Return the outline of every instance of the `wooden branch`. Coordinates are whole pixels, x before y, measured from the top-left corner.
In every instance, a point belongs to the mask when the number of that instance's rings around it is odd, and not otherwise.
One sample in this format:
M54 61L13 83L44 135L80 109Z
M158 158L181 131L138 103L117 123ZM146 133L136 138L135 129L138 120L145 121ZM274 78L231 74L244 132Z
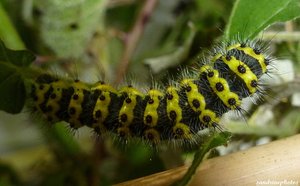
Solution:
M189 186L230 185L281 185L294 185L298 185L298 181L300 181L300 134L288 138L272 142L268 144L254 147L249 149L224 156L211 159L205 161L200 166L195 176ZM130 181L125 182L115 185L118 186L153 186L170 185L183 176L187 170L189 166L184 166L178 168L166 171ZM265 184L262 183L263 180Z

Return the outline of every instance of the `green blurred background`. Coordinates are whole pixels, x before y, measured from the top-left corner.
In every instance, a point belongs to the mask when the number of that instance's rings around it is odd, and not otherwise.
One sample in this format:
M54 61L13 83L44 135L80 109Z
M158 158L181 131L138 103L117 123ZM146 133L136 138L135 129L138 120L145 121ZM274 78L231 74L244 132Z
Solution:
M196 66L194 62L199 60L199 56L205 55L204 51L211 47L215 41L221 40L235 0L151 0L145 1L133 0L0 0L0 37L10 49L28 49L38 57L32 66L65 77L82 79L87 82L94 82L101 79L116 85L129 81L142 89L149 87L153 79L164 84L172 77L176 78L180 73L179 66ZM84 128L77 131L72 131L62 123L50 128L36 118L30 118L30 110L24 109L21 114L11 115L0 111L0 185L110 185L183 165L191 161L193 153L198 146L176 149L165 146L153 149L142 144L123 144L108 137L103 139L95 137L90 129ZM262 33L259 37L270 43L272 50L279 60L276 65L279 71L273 74L270 88L264 100L256 100L256 105L245 101L247 112L244 117L247 121L233 113L226 115L221 122L235 135L229 145L213 151L212 156L218 156L298 133L300 128L299 108L300 104L298 79L300 55L300 48L299 20L282 23L278 23Z

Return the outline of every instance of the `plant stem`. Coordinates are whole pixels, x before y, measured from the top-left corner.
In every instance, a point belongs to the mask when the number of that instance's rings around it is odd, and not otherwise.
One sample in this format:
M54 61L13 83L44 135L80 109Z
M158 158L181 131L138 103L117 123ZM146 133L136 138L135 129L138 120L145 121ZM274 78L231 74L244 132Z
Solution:
M132 56L140 38L144 30L146 24L149 20L149 18L154 8L157 3L157 0L147 0L144 5L133 28L131 32L128 35L125 41L125 49L121 59L121 61L117 69L116 79L115 80L115 84L116 84L120 83L123 79L126 73Z

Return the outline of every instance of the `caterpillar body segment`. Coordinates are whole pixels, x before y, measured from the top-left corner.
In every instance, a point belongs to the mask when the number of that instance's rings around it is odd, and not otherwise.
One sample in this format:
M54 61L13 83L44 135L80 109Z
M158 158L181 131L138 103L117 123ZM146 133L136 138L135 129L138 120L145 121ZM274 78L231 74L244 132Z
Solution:
M54 82L53 82L51 87L51 91L49 91L49 97L47 101L45 103L45 109L47 110L48 114L48 120L51 121L56 122L54 121L59 121L61 117L64 117L63 114L59 115L54 114L56 113L60 113L60 111L62 108L67 109L68 104L69 100L66 101L62 99L64 95L63 92L65 92L64 87L66 86L64 81L59 80ZM47 85L46 86L47 88Z
M112 109L114 108L112 100L117 99L118 95L117 96L117 91L110 85L104 83L104 82L100 81L91 86L91 91L93 96L91 96L91 101L89 107L91 108L92 116L92 122L88 124L87 125L95 130L97 133L104 132L108 129L111 130L111 127L114 127L109 125L105 126L109 117L108 117L111 113Z
M164 90L153 89L149 89L148 92L143 92L131 86L126 86L119 89L114 89L111 85L100 82L93 84L88 84L78 81L71 82L57 79L48 74L42 74L33 82L32 87L31 96L35 110L43 115L50 122L64 121L70 124L71 127L76 129L82 126L87 126L93 128L96 133L100 134L106 132L114 133L122 139L137 138L156 144L162 141L179 140L192 140L200 130L213 127L218 127L221 116L230 110L240 110L241 106L241 100L256 93L259 89L260 77L267 72L267 68L272 59L265 52L264 48L252 43L245 42L243 43L232 44L228 47L219 48L214 50L213 55L208 57L205 65L200 66L196 71L197 75L189 75L188 73L176 84L167 86Z
M252 94L256 92L257 82L257 78L255 74L250 70L250 68L241 61L236 59L233 55L232 57L225 58L227 57L222 57L221 59L229 68L232 72L236 74L239 78L243 80L250 94Z
M147 94L148 98L143 117L144 123L146 125L153 127L157 126L159 117L162 117L160 116L159 115L159 110L162 108L159 108L161 100L164 96L164 95L161 91L152 89L150 90L149 90Z
M267 69L268 61L264 56L262 53L262 49L255 47L253 48L249 46L246 46L246 44L237 44L230 47L229 46L230 51L232 49L236 49L237 51L242 52L248 56L251 57L259 63L262 73L266 73Z

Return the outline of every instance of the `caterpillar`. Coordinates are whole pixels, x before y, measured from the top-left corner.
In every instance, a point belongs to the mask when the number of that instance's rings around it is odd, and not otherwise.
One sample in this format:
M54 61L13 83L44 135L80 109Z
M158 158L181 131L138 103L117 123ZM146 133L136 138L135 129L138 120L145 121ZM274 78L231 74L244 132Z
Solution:
M220 128L220 119L223 114L231 110L242 111L241 103L242 99L262 92L261 76L269 71L269 63L273 60L268 53L268 47L258 40L252 41L247 40L242 42L225 42L214 47L203 60L199 63L197 68L188 69L177 82L168 84L164 89L152 88L145 92L139 90L131 85L116 88L102 81L91 84L85 83L78 80L63 80L47 73L42 74L33 81L30 95L35 110L40 113L51 123L62 121L69 123L70 127L76 129L85 126L92 128L99 135L106 132L114 133L121 139L139 138L152 144L158 144L159 142L176 140L191 141L197 136L198 132L207 128Z

